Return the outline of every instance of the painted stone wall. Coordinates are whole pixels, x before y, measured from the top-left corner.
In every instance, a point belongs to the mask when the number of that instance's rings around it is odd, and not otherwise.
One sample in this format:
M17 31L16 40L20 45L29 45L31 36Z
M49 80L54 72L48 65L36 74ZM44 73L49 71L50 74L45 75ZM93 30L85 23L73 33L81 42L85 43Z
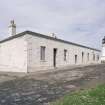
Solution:
M53 40L40 37L27 34L28 35L26 35L19 37L13 39L2 43L0 43L0 71L17 72L33 72L41 70L52 69L54 68L54 55L53 51L55 47L57 49L56 58L56 67L70 66L73 65L85 65L97 63L100 63L100 52L99 52L95 50L90 49L65 43ZM45 60L41 60L40 57L40 47L43 46L45 47ZM66 60L64 60L64 50L67 50L67 55ZM75 55L77 55L77 63L75 63ZM83 58L82 56L82 51L84 54ZM88 56L88 52L89 54L89 59Z
M0 44L0 71L20 72L27 72L27 42L25 40L25 36L21 36L23 37L20 37L4 42Z
M68 66L73 65L90 64L96 63L100 63L100 52L93 50L82 47L77 46L70 44L63 43L53 40L48 39L35 36L29 35L27 35L27 43L28 47L27 45L28 51L27 55L28 57L27 61L28 63L28 71L31 72L37 71L39 70L52 69L54 67L53 62L54 62L53 55L53 49L55 48L57 49L56 62L56 67ZM40 60L40 46L45 46L45 59L44 61ZM64 61L64 49L68 50L67 51L67 59L68 60ZM75 55L77 55L77 63L75 64ZM84 52L83 60L82 58L82 52ZM89 60L88 57L88 52L89 54ZM94 56L96 57L93 57Z

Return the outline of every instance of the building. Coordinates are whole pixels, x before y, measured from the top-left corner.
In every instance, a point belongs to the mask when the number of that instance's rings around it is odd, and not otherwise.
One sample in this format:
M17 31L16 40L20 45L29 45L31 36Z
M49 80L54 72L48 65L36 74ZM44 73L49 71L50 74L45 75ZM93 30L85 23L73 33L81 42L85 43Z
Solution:
M103 63L105 63L105 36L102 40L102 48L101 61Z
M55 67L60 67L74 65L78 65L100 63L100 50L99 50L85 46L70 42L60 39L58 39L53 33L52 36L43 35L41 34L29 31L25 31L21 33L17 34L16 33L16 26L13 20L11 23L9 27L9 37L5 39L0 41L0 69L1 71L18 72L34 72L40 70L52 69Z

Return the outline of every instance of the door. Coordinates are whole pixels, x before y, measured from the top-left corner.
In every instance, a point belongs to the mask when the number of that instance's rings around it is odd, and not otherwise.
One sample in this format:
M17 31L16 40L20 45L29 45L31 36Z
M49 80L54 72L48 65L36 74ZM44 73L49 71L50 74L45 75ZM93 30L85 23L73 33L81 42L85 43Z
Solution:
M75 64L77 64L77 55L75 55Z
M57 49L55 47L53 50L53 66L56 67L56 61Z

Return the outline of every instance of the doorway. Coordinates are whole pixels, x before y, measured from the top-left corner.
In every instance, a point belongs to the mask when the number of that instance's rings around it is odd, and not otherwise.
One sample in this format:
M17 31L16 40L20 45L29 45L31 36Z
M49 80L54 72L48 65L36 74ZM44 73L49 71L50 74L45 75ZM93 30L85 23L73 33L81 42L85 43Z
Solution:
M57 48L54 48L53 51L53 66L56 67L56 58L57 52Z
M75 64L77 64L77 55L75 55Z

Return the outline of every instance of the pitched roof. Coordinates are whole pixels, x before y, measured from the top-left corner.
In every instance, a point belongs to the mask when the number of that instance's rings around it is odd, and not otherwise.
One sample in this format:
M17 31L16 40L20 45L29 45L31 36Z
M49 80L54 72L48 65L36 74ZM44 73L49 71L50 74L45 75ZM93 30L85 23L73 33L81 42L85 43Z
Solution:
M64 43L71 44L77 46L82 47L93 50L101 52L100 50L93 48L82 45L75 43L74 43L60 39L51 37L49 36L38 33L30 31L24 31L24 32L17 34L13 36L11 36L7 38L0 41L0 43L1 43L11 40L15 38L17 38L21 36L23 36L27 34L29 34L35 36L44 38L57 41Z

